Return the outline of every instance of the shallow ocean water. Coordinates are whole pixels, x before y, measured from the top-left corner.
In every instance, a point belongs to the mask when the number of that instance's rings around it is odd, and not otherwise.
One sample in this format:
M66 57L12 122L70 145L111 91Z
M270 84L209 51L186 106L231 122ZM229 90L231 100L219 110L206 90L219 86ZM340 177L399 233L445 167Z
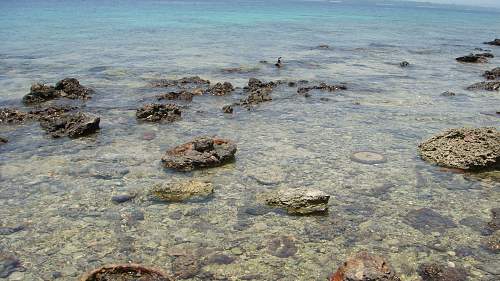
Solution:
M11 141L0 147L0 227L26 226L22 231L0 237L0 251L15 254L26 270L10 275L27 280L75 280L84 272L106 263L135 262L155 266L171 272L177 256L186 255L200 262L200 271L192 280L326 280L350 253L363 249L385 256L404 280L417 280L416 267L425 262L451 263L467 269L470 280L499 280L500 257L481 248L482 232L476 226L490 220L490 210L499 206L500 176L496 173L473 175L444 171L418 159L417 143L445 129L466 126L499 126L499 92L467 92L464 87L483 80L481 73L500 65L498 56L485 65L457 64L454 58L484 47L500 57L500 48L481 44L500 36L500 12L460 8L372 5L295 1L42 1L0 1L0 105L21 107L20 100L33 82L53 83L65 77L75 77L98 92L86 104L85 111L101 115L101 131L95 136L74 140L49 138L36 123L19 126L1 126L0 133ZM197 75L214 82L227 81L242 88L251 76L264 80L309 80L315 82L346 83L348 90L333 93L315 92L308 98L296 94L296 89L284 85L273 92L273 100L248 111L238 108L233 115L224 115L220 108L241 96L218 97L202 96L187 104L181 121L170 124L146 124L135 121L135 109L163 90L149 87L151 80ZM236 162L222 167L188 173L169 172L161 168L160 159L165 150L201 135L216 135L238 142ZM261 206L255 197L276 188L304 186L320 189L331 195L328 215L293 217ZM179 178L210 180L216 189L212 199L201 202L161 204L144 199L143 193L155 184ZM409 211L427 206L457 224L451 229L422 232L403 222ZM387 163L370 165L353 162L349 156L359 150L377 151L387 157ZM112 195L138 193L135 200L118 205L111 202ZM285 67L278 69L258 61L273 61L282 55ZM239 73L224 72L224 68L243 68ZM457 96L442 97L443 91L454 91ZM398 66L404 60L411 62L408 68ZM329 49L317 48L328 43Z

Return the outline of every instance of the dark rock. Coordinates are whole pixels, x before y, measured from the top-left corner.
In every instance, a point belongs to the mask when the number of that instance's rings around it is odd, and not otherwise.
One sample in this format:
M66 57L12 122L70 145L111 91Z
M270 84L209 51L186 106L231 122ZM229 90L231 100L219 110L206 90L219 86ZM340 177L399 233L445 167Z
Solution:
M491 209L491 218L492 218L490 222L488 222L488 226L492 231L500 230L500 208L495 208Z
M224 96L230 94L233 90L234 92L234 88L232 84L228 82L220 83L221 82L215 84L215 85L208 88L205 93L216 96Z
M32 110L28 113L30 117L31 118L35 120L40 120L48 118L56 118L60 117L64 114L75 110L79 108L76 107L68 106L50 106L50 107L39 109Z
M297 85L297 83L292 81L290 81L290 83L289 81L287 85L290 87L296 87Z
M52 278L57 279L63 277L63 274L61 272L55 271L51 273L52 277Z
M421 277L423 281L467 281L467 274L465 269L461 268L447 267L433 263L428 263L420 265L417 271Z
M40 121L40 126L49 133L52 137L57 138L67 136L71 138L75 138L95 133L99 128L100 118L96 116L79 112L75 113L66 113L62 115L58 116L43 117Z
M322 49L328 49L331 47L329 45L325 44L320 44L322 45L318 45L317 48Z
M36 83L31 86L30 93L29 93L23 97L23 103L26 104L36 104L40 103L60 97L61 95L59 91L56 91L55 87L47 85Z
M147 104L140 108L136 110L136 118L142 121L155 122L165 121L163 122L173 122L181 119L181 109L177 105L171 104Z
M19 124L23 123L30 118L29 114L26 113L13 108L1 108L0 111L0 124Z
M205 263L208 264L218 264L220 265L229 264L233 263L236 259L235 257L223 254L217 253L215 253L206 258Z
M265 83L255 78L250 78L247 87L245 87L245 91L248 93L247 97L243 98L235 105L240 105L248 109L252 108L254 106L263 102L270 101L272 100L271 93L278 84L274 82Z
M264 201L271 206L281 207L287 210L288 213L302 215L326 212L328 208L329 195L319 190L307 188L291 188L287 189L283 189L268 193L269 194L264 195Z
M488 42L484 42L484 44L499 46L500 46L500 39L495 39L495 40Z
M488 61L487 57L488 58L492 58L493 56L493 55L489 53L477 54L472 54L472 53L466 56L456 58L456 59L458 62L469 63L487 63Z
M348 258L338 270L330 277L330 281L400 281L400 278L396 276L395 272L384 258L372 255L366 252L360 252Z
M485 235L491 234L491 230L490 232L486 227L487 226L485 222L480 219L476 216L472 216L461 219L459 222L462 225L469 227L473 230Z
M229 114L233 113L234 110L232 106L230 105L224 105L222 109L223 113L225 113Z
M153 83L153 87L179 87L183 88L195 86L206 86L210 84L210 80L205 80L201 78L198 76L193 76L191 77L184 77L180 79L173 80L165 79L160 80Z
M450 129L427 140L419 145L420 154L423 159L427 161L432 162L440 166L468 170L496 169L500 168L500 132L493 128L484 127L482 128L466 128Z
M481 244L482 248L492 253L496 254L500 253L500 231L495 231L493 234L482 239Z
M307 87L302 87L297 90L297 93L302 95L306 95L309 91L314 90L319 90L323 91L334 92L340 90L345 90L348 88L344 85L331 85L324 83L320 83L319 85Z
M192 100L195 95L194 93L189 91L181 90L182 91L175 92L171 92L163 94L158 95L156 96L157 100L175 100L188 101L192 101Z
M94 92L92 89L82 86L77 79L73 78L65 78L57 83L55 89L59 91L60 96L71 99L80 99L84 100L89 99Z
M14 256L12 255L0 252L0 278L6 278L16 271L22 269L20 261Z
M139 264L134 264L130 263L128 264L119 264L107 265L100 268L94 270L84 275L78 280L83 281L172 281L175 280L163 272L159 270L151 268L146 267Z
M450 97L450 96L454 96L457 95L453 92L449 91L444 91L446 92L441 93L441 96Z
M175 258L172 264L172 272L177 279L187 279L195 277L199 274L201 269L201 265L196 256L190 255L183 255L175 257Z
M402 61L400 64L400 67L404 68L409 66L410 64L410 63L406 61Z
M421 208L408 212L403 221L407 224L420 231L424 233L429 233L435 231L442 233L446 231L449 228L453 228L457 226L451 219L443 216L431 209L427 208Z
M274 256L281 258L287 258L292 256L296 254L298 250L295 244L295 238L290 236L281 236L272 239L268 241L267 248L269 253Z
M162 158L163 165L167 168L183 171L189 171L200 168L204 168L220 166L232 161L237 150L236 144L229 140L209 137L200 137L192 141L169 150L166 153Z
M10 227L0 227L0 235L9 235L23 230L26 228L22 225L18 225L20 226Z
M500 78L500 67L498 67L491 70L487 71L482 75L487 79L490 80L494 80L498 78Z
M210 182L192 181L178 182L174 182L166 184L157 185L153 187L150 193L154 200L172 202L180 202L188 200L204 199L210 196L214 191L213 186Z
M112 202L119 204L122 203L129 201L135 198L135 195L123 194L121 195L116 195L111 197Z
M500 88L500 81L496 81L492 82L479 82L471 85L466 88L468 90L472 90L472 91L476 90L493 91L498 91Z
M0 146L2 144L6 144L8 141L8 139L1 136L0 137Z

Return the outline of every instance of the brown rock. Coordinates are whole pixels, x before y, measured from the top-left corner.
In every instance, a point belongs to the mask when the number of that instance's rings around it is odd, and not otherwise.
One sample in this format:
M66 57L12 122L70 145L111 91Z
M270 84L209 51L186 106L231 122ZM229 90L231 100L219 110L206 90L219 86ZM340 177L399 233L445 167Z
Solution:
M201 269L201 264L195 256L191 255L183 255L175 257L175 258L172 264L172 271L174 275L177 279L185 279L192 278L199 274Z
M95 133L99 128L100 118L96 116L79 112L75 113L66 113L61 115L51 116L45 117L40 120L40 126L49 133L52 137L57 138L67 136L71 138L75 138Z
M77 79L73 78L65 78L57 83L55 88L58 92L61 97L65 97L71 99L80 99L84 100L89 99L94 92L92 89L82 86Z
M230 94L233 90L234 92L234 88L232 84L228 82L220 83L221 82L217 83L213 86L207 89L206 93L211 95L218 96L224 96Z
M498 78L500 78L500 67L498 67L491 70L487 71L482 75L487 79L490 80L494 80Z
M180 108L176 105L172 104L147 104L140 108L136 110L136 118L142 121L155 122L163 121L168 122L173 122L181 119L181 112Z
M157 81L153 83L153 87L179 87L183 88L197 86L209 85L211 81L203 79L198 76L193 76L191 77L184 77L180 79L164 79Z
M160 270L147 267L137 264L119 264L115 265L107 265L100 268L94 270L82 276L79 280L82 281L173 281L174 279L170 277L166 274Z
M236 144L229 140L207 137L200 137L192 141L169 150L166 153L162 158L163 165L167 168L183 171L191 171L195 169L202 168L214 167L223 165L233 160L237 149Z
M158 95L156 96L157 100L175 100L188 101L192 101L193 97L195 94L191 92L183 90L176 92L171 92L163 94Z
M0 108L0 124L20 124L24 122L31 117L26 113L18 110L14 108Z
M423 281L463 281L467 280L467 274L465 270L461 268L446 267L433 263L424 264L420 265L417 271L422 278Z
M335 274L331 276L330 281L399 281L400 279L396 275L394 271L387 262L386 260L381 257L372 255L366 252L360 252L348 258L348 260L339 268Z

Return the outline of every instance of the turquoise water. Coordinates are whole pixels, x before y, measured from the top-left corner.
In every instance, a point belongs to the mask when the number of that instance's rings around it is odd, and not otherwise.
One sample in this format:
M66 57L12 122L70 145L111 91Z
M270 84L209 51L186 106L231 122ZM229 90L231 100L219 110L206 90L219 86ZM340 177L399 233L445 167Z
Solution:
M387 257L405 281L415 280L419 263L433 261L467 268L470 280L497 280L499 256L481 248L483 233L459 221L472 218L478 225L490 220L490 208L499 207L499 173L478 175L458 174L440 170L418 159L417 143L443 129L464 126L499 126L499 92L468 92L464 87L482 80L481 72L499 66L500 48L480 44L500 36L499 11L436 6L356 4L308 1L0 1L0 105L21 107L20 100L33 82L53 83L65 77L75 77L97 91L84 110L101 115L101 131L95 136L74 140L48 138L37 124L0 127L0 134L11 140L0 148L0 226L25 226L25 230L0 237L0 251L15 254L26 270L12 274L21 280L53 280L53 273L61 272L59 280L74 280L84 272L103 264L134 261L171 271L179 251L200 261L200 271L188 280L325 280L350 253L364 248ZM136 123L134 109L163 90L149 87L151 80L197 75L215 82L227 81L241 87L253 76L264 80L309 80L313 82L346 83L348 90L335 93L316 92L309 98L297 95L295 89L280 86L273 94L273 100L251 111L239 110L232 116L222 114L221 107L239 98L237 94L232 97L198 97L184 109L182 121L163 125ZM236 162L221 168L181 174L161 170L160 159L166 149L204 134L231 138L239 144ZM256 195L280 187L315 187L332 195L327 216L295 217L273 212L257 215L249 209L260 208ZM155 184L177 178L211 180L215 189L214 198L205 202L165 204L150 202L141 195ZM453 220L457 226L444 232L423 233L403 222L408 212L425 206ZM490 49L497 57L482 65L457 64L453 58L470 53L476 48ZM389 161L378 165L359 164L349 156L360 149L381 152ZM280 257L270 245L277 239L292 248L290 257ZM138 193L136 200L115 206L110 196L125 193ZM222 254L235 258L230 264L208 262L213 254ZM282 55L285 67L278 69L259 60L273 61ZM455 91L455 97L441 97L443 91ZM410 68L401 69L398 62L410 61ZM226 68L241 68L240 72L227 72ZM464 248L473 253L463 257ZM156 136L150 141L143 136ZM317 47L327 43L328 49Z

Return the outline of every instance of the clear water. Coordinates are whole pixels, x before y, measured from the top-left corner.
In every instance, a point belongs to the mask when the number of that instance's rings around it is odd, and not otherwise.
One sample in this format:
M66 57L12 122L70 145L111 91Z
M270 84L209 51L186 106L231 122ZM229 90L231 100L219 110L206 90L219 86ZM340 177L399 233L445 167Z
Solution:
M4 0L0 2L0 106L21 106L19 101L34 81L53 83L70 75L98 91L85 110L102 116L100 134L76 140L50 140L36 124L0 127L0 134L11 140L0 148L0 226L26 225L26 230L0 237L0 251L14 253L27 269L19 275L26 280L53 280L52 273L62 272L61 280L74 280L84 272L103 264L134 261L171 271L175 253L184 252L203 262L200 273L189 280L209 280L209 275L224 280L325 280L349 254L363 248L385 256L405 280L415 280L417 265L431 260L467 268L471 280L498 280L499 257L481 248L482 233L458 222L471 216L479 225L490 219L490 209L499 205L499 173L479 176L445 172L418 159L417 143L446 128L466 126L500 126L498 115L486 114L500 110L498 92L468 92L463 88L482 79L481 72L500 65L498 57L483 65L456 64L454 58L488 46L480 43L500 36L500 12L434 7L371 5L301 1L24 1ZM315 93L309 98L297 95L294 88L282 87L273 93L274 101L262 104L253 111L237 110L233 116L224 115L220 108L238 97L198 97L184 110L183 121L165 125L136 123L134 109L159 92L147 86L155 78L177 78L192 75L243 87L249 78L322 81L332 83L346 82L350 90L334 93ZM239 148L236 163L219 168L182 174L165 171L160 166L161 155L166 149L207 133L236 140ZM276 212L253 216L248 208L260 208L255 196L278 187L315 187L332 195L327 216L295 217ZM160 204L143 200L141 195L154 184L176 178L211 180L215 187L215 196L207 202ZM442 232L423 233L403 222L408 211L426 206L453 220L458 226ZM380 152L389 159L385 164L369 165L352 162L350 154L361 149ZM279 257L269 244L282 237L291 244L291 257ZM115 206L111 201L111 195L138 192L137 200ZM229 265L207 262L213 253L231 255L236 259ZM258 62L262 60L273 61L281 55L286 63L281 70ZM226 73L225 68L242 67L243 73ZM454 97L441 97L440 93L449 90L458 94ZM403 70L398 63L408 60L412 66ZM276 183L263 186L255 177ZM459 253L465 248L473 253L463 258ZM156 138L146 141L143 135L155 133ZM500 57L500 48L491 47L492 52ZM316 48L327 43L330 49Z

